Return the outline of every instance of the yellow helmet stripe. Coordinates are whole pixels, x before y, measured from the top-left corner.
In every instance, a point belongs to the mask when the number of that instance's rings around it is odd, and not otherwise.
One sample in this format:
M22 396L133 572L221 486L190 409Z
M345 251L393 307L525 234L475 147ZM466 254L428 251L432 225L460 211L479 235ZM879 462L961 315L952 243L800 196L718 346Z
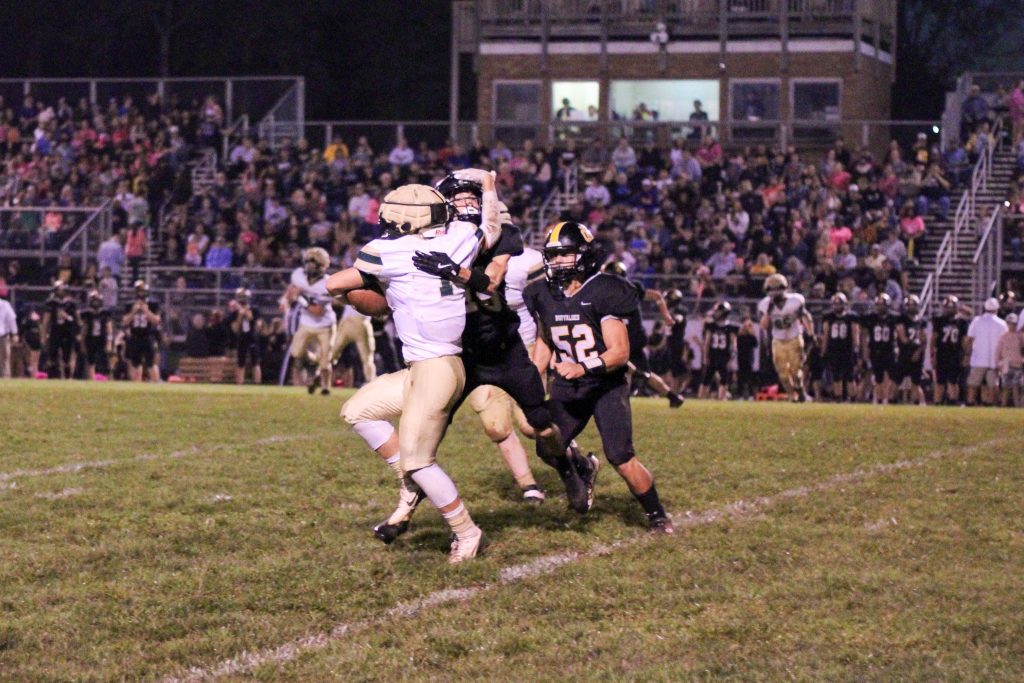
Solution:
M548 236L546 246L558 246L559 242L559 235L562 228L565 224L565 222L558 222L552 229Z

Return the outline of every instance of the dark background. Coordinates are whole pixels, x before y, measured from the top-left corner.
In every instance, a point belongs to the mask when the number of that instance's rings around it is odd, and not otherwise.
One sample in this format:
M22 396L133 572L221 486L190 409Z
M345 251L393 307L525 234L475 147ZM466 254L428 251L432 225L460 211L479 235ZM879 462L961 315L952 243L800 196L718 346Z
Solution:
M25 0L6 3L0 19L0 72L4 77L302 75L307 79L307 119L448 119L451 9L449 0L245 0L89 0L85 1ZM944 91L953 87L957 75L968 69L999 70L1024 69L1024 0L901 0L893 118L935 118L942 112ZM473 101L464 99L463 118L472 118Z

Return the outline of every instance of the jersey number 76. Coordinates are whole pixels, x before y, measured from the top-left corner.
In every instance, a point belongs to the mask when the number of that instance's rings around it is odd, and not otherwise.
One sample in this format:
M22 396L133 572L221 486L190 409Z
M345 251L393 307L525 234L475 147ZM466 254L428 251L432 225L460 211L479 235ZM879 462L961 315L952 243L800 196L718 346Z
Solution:
M570 327L566 325L554 326L550 330L553 343L557 347L560 362L581 362L599 355L595 347L596 343L593 330L589 325L581 323Z

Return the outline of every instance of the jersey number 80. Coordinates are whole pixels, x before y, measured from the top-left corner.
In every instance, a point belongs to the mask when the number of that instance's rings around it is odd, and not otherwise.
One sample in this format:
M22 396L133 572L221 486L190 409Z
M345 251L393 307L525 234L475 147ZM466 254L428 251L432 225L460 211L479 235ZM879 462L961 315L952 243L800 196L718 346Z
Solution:
M560 362L581 362L598 356L594 333L590 325L580 323L570 327L566 325L555 326L551 327L551 334L553 342L558 349Z

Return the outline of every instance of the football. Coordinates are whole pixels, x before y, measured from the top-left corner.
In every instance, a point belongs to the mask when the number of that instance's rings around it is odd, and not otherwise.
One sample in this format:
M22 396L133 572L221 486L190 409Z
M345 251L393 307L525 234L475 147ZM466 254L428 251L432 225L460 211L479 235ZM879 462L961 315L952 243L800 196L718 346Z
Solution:
M390 309L384 296L378 292L368 289L351 290L346 295L347 300L356 310L365 315L375 317L387 315Z

